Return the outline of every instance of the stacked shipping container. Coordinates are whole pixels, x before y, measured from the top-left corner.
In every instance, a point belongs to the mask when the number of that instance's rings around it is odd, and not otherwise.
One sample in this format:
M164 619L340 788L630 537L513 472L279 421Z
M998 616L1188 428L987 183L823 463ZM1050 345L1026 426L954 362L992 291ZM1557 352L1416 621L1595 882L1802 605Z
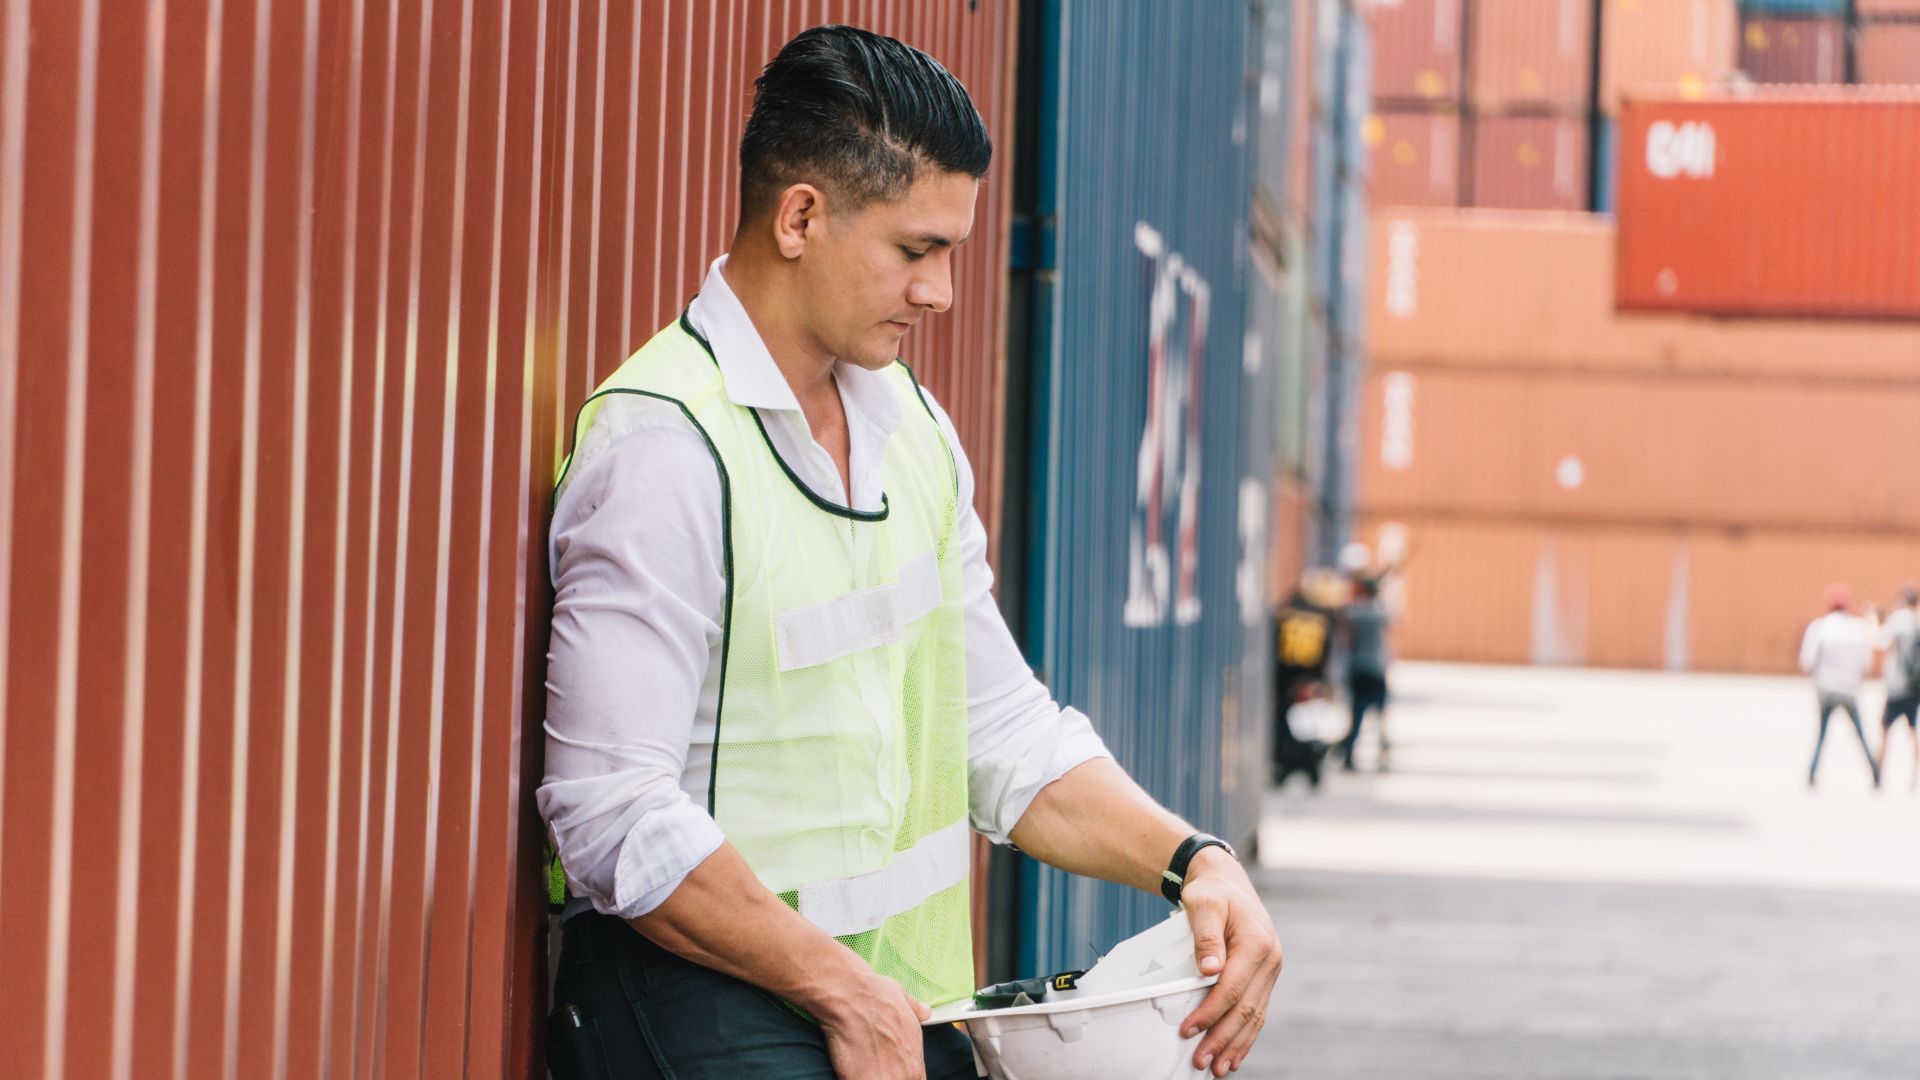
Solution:
M1614 118L1626 88L1692 95L1728 80L1734 65L1737 18L1734 0L1371 0L1365 10L1379 44L1373 117L1368 132L1372 152L1372 206L1470 206L1486 208L1580 210L1609 207Z
M1756 83L1812 85L1852 82L1883 85L1911 85L1920 82L1920 2L1906 0L1743 0L1739 66L1747 77Z
M1376 367L1365 396L1363 462L1366 523L1405 529L1410 549L1405 653L1447 659L1771 671L1791 669L1799 632L1827 580L1846 579L1865 595L1886 596L1903 577L1920 576L1920 484L1910 469L1913 417L1920 414L1920 335L1911 324L1724 320L1677 314L1623 315L1612 307L1616 231L1604 218L1396 210L1377 220L1372 338Z

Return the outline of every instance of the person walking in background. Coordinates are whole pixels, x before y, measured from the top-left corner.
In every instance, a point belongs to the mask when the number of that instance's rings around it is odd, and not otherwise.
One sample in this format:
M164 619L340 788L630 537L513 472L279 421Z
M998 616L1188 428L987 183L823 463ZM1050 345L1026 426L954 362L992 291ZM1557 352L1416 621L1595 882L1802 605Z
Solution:
M1879 646L1883 650L1882 675L1887 695L1882 717L1882 736L1875 763L1877 771L1884 777L1889 746L1896 723L1903 718L1908 722L1914 748L1914 770L1912 787L1920 790L1920 721L1915 718L1920 712L1920 586L1908 581L1899 591L1897 605L1879 629Z
M1835 710L1844 710L1851 720L1864 750L1876 789L1880 784L1880 768L1862 725L1856 698L1860 686L1871 666L1874 653L1874 629L1870 620L1851 614L1851 594L1844 585L1830 586L1827 595L1828 613L1810 624L1803 638L1799 659L1802 670L1812 676L1819 706L1819 730L1809 771L1809 788L1815 785L1821 751L1830 717Z
M1296 706L1323 697L1338 615L1344 602L1345 580L1332 570L1318 569L1309 572L1275 617L1275 715L1272 744L1272 779L1277 787L1295 772L1304 773L1317 788L1327 743L1321 740L1331 733L1297 731L1291 720Z
M1343 617L1347 640L1347 681L1352 720L1350 728L1341 745L1342 770L1354 771L1354 750L1366 715L1369 711L1378 712L1380 744L1379 767L1384 770L1388 765L1389 742L1386 718L1388 699L1387 669L1390 661L1388 637L1391 627L1391 614L1380 598L1380 578L1366 575L1355 582L1355 598L1346 608Z

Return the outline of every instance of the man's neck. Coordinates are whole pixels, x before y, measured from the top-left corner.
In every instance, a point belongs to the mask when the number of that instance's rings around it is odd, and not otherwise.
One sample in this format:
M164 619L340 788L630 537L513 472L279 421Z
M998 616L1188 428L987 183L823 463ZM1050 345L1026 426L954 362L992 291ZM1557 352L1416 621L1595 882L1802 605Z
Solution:
M819 349L799 328L787 298L789 294L778 279L781 269L749 253L735 250L722 269L722 273L803 409L824 395L836 393L833 381L834 357Z

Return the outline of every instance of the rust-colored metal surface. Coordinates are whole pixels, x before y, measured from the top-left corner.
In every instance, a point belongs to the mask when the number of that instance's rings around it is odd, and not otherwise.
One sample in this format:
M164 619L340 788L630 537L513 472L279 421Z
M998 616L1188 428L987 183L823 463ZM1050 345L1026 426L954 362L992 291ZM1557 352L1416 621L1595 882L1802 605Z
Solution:
M1758 673L1795 673L1799 641L1807 623L1819 615L1822 590L1833 581L1848 582L1857 596L1888 607L1900 582L1913 578L1912 559L1920 534L1649 527L1605 527L1538 519L1374 515L1358 534L1376 542L1385 528L1403 533L1410 552L1403 583L1404 611L1396 636L1396 655L1423 659Z
M1860 20L1890 17L1897 18L1920 18L1920 0L1854 0L1854 9Z
M1593 4L1588 0L1475 0L1470 9L1469 100L1476 111L1533 110L1560 112L1584 110L1591 91Z
M1456 112L1382 111L1369 118L1368 137L1370 144L1368 191L1372 206L1450 207L1459 205L1461 168L1460 153L1462 121Z
M1920 85L1920 21L1860 23L1856 28L1855 53L1857 81L1866 84L1895 85Z
M537 785L546 615L545 514L566 418L591 386L684 303L734 223L737 142L757 67L807 23L855 21L928 48L970 85L1003 149L960 266L957 308L908 347L970 444L990 524L998 502L1009 4L1002 2L595 3L590 0L157 0L136 4L0 3L0 674L0 951L1 1077L537 1076L545 978Z
M1599 106L1608 115L1616 113L1625 94L1636 93L1693 98L1725 83L1736 66L1739 20L1735 0L1605 0L1601 18L1602 48Z
M1401 103L1458 101L1462 94L1463 0L1375 0L1365 5L1364 13L1371 33L1373 64L1373 98L1379 102Z
M1914 198L1914 178L1920 175L1920 89L1850 88L1702 102L1631 102L1621 115L1617 302L1625 309L1702 311L1729 314L1920 318L1920 201Z
M1912 417L1920 413L1920 379L1898 386L1729 377L1677 378L1670 374L1564 372L1541 368L1411 368L1380 364L1369 378L1362 399L1361 490L1369 510L1411 514L1461 513L1596 522L1711 524L1731 527L1920 530L1920 472L1900 467L1913 443Z
M1583 117L1483 116L1473 120L1470 206L1519 210L1580 210L1586 206L1588 185L1589 141L1588 127Z
M1754 82L1780 84L1833 84L1846 82L1847 23L1844 17L1772 17L1749 16L1741 29L1739 68Z
M1603 372L1670 372L1677 375L1764 375L1790 379L1907 384L1920 372L1920 336L1910 322L1720 318L1671 313L1620 312L1613 307L1617 233L1612 219L1593 215L1399 209L1375 212L1370 229L1368 339L1377 362L1477 366L1509 365Z

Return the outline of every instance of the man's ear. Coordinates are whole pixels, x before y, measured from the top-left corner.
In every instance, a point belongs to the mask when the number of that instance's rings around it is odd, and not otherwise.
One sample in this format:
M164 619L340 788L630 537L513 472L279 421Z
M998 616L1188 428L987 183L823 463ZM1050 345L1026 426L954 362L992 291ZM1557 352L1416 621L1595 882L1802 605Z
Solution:
M811 184L796 183L781 191L774 208L772 224L775 243L783 257L791 259L800 257L808 241L820 228L825 206L824 194Z

